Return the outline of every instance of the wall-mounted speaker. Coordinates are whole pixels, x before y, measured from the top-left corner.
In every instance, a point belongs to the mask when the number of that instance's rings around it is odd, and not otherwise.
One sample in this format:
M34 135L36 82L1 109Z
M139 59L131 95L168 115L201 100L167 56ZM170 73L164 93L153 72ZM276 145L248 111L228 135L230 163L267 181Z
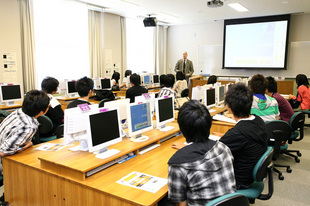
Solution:
M154 17L148 17L144 19L143 22L145 27L156 27L156 18Z

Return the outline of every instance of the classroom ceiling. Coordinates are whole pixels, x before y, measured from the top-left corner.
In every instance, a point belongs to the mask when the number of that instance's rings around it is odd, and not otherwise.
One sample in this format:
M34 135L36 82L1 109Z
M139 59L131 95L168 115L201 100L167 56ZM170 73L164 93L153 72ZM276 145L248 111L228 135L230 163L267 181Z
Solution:
M225 19L241 18L285 14L293 14L306 13L310 14L310 0L222 0L225 4L221 7L211 8L207 6L207 2L211 0L77 0L79 1L88 3L92 5L103 7L105 12L116 14L126 17L142 19L149 15L156 17L159 24L174 25L199 24L217 21L221 21ZM250 11L244 12L238 12L227 5L230 3L236 3L236 2L240 3Z

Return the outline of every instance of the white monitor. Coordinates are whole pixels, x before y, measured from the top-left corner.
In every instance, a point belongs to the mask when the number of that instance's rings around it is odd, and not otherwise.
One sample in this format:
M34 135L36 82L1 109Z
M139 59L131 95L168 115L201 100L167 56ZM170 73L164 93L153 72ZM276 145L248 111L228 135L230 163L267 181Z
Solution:
M127 114L127 110L128 106L130 103L130 99L128 98L124 99L122 99L118 100L105 102L104 105L105 108L110 108L117 107L119 109L119 113L120 121L124 128L125 127L126 127Z
M169 96L169 97L160 98L156 98L155 101L156 120L156 125L157 129L161 129L162 130L165 128L166 124L175 120L174 111L174 98L173 96Z
M3 103L7 105L14 105L14 101L22 101L22 97L21 86L20 84L11 85L9 84L7 85L0 85L0 98L1 103Z
M73 143L78 141L82 142L81 149L83 150L87 150L87 144L85 145L86 141L83 145L83 139L84 141L87 139L86 132L87 128L88 116L93 113L96 113L98 110L98 104L93 104L95 105L89 105L87 106L91 109L84 111L83 112L84 109L79 106L74 108L66 109L65 108L64 115L64 143L67 144Z
M100 108L98 112L93 114L90 114L88 119L87 126L87 140L88 144L89 152L94 152L98 151L98 152L101 157L105 155L104 153L109 151L108 146L115 144L122 141L121 129L119 117L119 113L118 108L110 109L104 109Z
M143 102L148 101L150 102L150 106L152 114L153 117L155 106L155 93L146 93L144 94L143 94L139 96L135 96L135 103Z
M100 79L100 85L99 89L110 90L112 89L111 79L107 78L104 78Z
M146 86L151 85L153 80L152 79L150 74L145 74L141 75L141 85Z
M204 102L205 106L209 109L216 106L216 93L215 88L207 88L209 89L205 89L204 92Z
M201 104L203 101L204 93L204 89L200 86L195 86L197 87L192 88L192 95L191 99L199 101Z
M140 135L145 132L153 129L153 123L152 119L150 102L143 102L139 103L133 103L129 105L127 110L128 114L127 116L128 118L128 128L129 136L131 139L131 141L138 142L147 140L148 138L149 137L145 136Z
M75 84L76 86L76 81L72 80L73 81L66 81L66 96L71 97L78 97L78 93Z
M225 95L225 85L220 85L215 87L216 89L216 101L217 105L223 104L224 103Z

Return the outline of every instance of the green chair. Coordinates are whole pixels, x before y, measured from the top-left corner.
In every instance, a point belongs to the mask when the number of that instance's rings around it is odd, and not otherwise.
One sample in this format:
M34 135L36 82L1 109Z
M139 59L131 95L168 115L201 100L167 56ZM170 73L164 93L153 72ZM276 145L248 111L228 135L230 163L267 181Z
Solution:
M250 203L253 204L255 203L255 199L267 200L270 199L273 193L273 176L272 172L273 168L273 164L272 159L274 150L273 148L269 146L266 151L259 160L256 164L254 168L252 173L254 181L251 187L247 189L241 189L237 190L237 193L240 193L248 197ZM264 189L264 180L268 175L268 193L266 194L262 194L262 193Z
M290 125L286 122L282 120L274 120L266 123L266 128L267 136L269 140L269 144L274 148L274 151L273 160L276 160L279 155L284 153L282 152L288 149L288 145L286 142L285 145L281 145L282 143L287 141L290 139L292 132ZM291 174L292 171L289 165L284 165L274 164L274 166L273 170L278 173L278 177L281 181L285 178L282 174L276 167L285 167L287 172Z
M187 88L181 91L181 97L188 97L189 93L189 89Z
M206 204L206 206L248 206L250 205L247 197L240 193L230 193L217 198L213 200Z
M53 123L47 116L43 115L41 117L40 115L37 119L40 124L38 128L38 130L34 137L34 141L33 139L34 144L37 144L50 141L57 139L57 135L49 135L53 130Z
M98 105L99 109L100 107L104 107L104 103L109 101L113 101L111 99L107 98L103 99L98 103L99 107Z

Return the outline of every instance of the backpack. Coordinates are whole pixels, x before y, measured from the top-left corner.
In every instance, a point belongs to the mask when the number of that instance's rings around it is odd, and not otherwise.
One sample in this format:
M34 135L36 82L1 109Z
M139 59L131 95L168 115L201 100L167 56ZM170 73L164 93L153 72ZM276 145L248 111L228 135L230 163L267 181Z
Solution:
M94 91L96 95L95 94L95 99L98 101L102 101L100 100L105 99L114 100L115 98L115 96L111 90L96 90Z

